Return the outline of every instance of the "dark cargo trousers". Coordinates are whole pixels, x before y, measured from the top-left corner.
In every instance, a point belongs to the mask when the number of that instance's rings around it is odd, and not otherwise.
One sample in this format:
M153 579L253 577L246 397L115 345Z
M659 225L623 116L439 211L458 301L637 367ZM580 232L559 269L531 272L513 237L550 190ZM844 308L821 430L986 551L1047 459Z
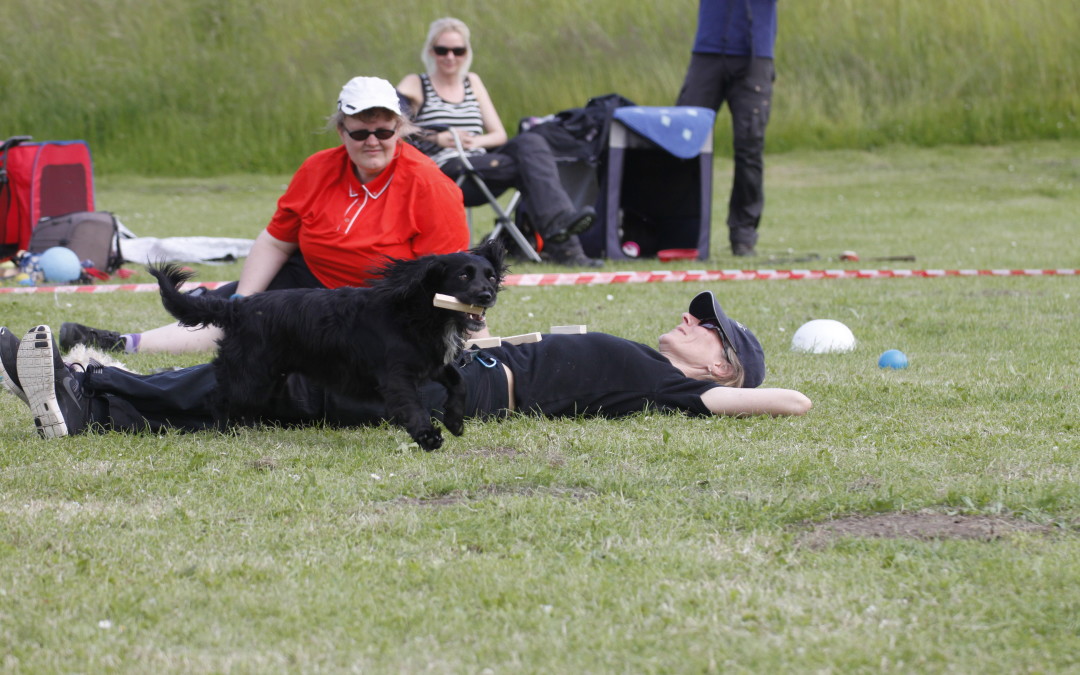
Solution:
M758 237L757 232L764 206L764 189L763 185L765 133L769 117L775 73L773 59L693 53L677 104L706 107L718 112L723 103L727 102L731 114L734 157L734 174L727 221L732 248L755 245Z

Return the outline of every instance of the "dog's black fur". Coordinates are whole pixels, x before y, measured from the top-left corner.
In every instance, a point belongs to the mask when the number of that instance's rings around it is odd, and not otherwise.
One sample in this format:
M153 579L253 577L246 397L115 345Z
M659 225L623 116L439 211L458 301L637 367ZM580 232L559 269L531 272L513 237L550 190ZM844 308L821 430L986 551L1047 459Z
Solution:
M341 394L370 398L374 392L381 396L392 419L406 430L421 447L429 451L439 448L444 440L419 399L419 384L434 379L449 391L442 423L456 436L464 433L465 384L453 364L460 352L467 333L483 327L482 317L432 306L435 293L447 294L466 304L487 308L493 306L506 272L503 246L497 242L488 242L468 252L426 256L411 260L392 260L381 269L368 288L294 289L267 292L233 300L211 295L194 296L180 292L177 287L193 275L174 265L150 265L149 272L158 280L164 307L185 326L215 325L224 330L215 362L222 422L257 419L277 380L288 373L299 373Z

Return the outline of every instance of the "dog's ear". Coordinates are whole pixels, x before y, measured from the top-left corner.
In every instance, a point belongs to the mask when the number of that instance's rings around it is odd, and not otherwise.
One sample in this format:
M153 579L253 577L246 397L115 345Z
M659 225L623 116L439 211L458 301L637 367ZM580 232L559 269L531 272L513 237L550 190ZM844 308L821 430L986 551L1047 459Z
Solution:
M418 293L432 295L440 288L441 276L445 273L446 265L435 255L426 255L415 259L388 259L369 284L377 294L394 302L406 300Z
M432 296L436 293L441 291L445 285L449 267L443 256L433 255L417 259L421 264L421 269L416 277L416 282L412 290L421 290L426 294Z
M496 271L500 282L505 278L508 268L505 263L506 249L500 239L489 239L471 250L472 254L482 257L488 260Z

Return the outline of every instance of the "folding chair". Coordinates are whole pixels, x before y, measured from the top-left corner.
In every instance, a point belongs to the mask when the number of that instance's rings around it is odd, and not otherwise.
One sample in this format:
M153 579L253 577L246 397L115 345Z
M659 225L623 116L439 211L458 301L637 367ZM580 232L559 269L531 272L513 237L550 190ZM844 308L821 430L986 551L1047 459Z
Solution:
M447 130L451 132L458 154L457 158L462 164L463 172L457 179L458 186L463 186L466 181L470 181L483 195L485 202L466 203L467 207L483 206L485 203L491 207L496 214L495 227L483 240L495 239L505 232L515 241L526 257L535 262L542 261L533 244L526 238L510 215L514 212L520 202L522 195L516 191L505 209L500 203L469 160L458 133L453 127L439 127L438 131Z

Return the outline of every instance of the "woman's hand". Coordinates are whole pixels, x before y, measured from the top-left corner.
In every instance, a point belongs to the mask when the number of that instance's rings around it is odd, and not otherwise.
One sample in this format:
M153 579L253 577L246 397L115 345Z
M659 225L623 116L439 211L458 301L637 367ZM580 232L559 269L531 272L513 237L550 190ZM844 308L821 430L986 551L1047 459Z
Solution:
M481 147L478 141L478 137L472 133L464 133L460 138L463 149L467 151L473 150Z
M454 140L454 132L447 130L436 133L436 144L444 148L452 148L456 147ZM463 146L464 148L464 141Z
M463 150L467 151L487 147L482 141L483 137L470 132L459 132L458 135ZM455 148L454 132L448 130L436 133L435 140L436 144L445 148Z

